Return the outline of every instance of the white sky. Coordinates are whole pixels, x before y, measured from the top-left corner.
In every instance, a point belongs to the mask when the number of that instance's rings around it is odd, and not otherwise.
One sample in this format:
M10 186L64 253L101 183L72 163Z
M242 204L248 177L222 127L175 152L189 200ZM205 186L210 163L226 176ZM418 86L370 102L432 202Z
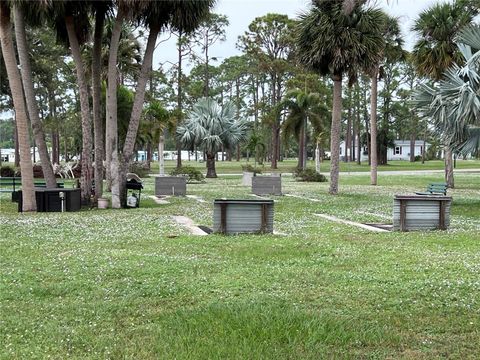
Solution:
M215 13L226 15L228 17L230 24L226 31L226 41L213 46L210 51L210 55L218 58L220 63L225 58L230 56L239 55L240 51L235 47L238 37L248 29L248 25L257 17L272 13L286 14L291 18L296 18L299 14L308 10L311 0L219 0L214 10ZM434 4L440 2L444 2L447 0L388 0L374 0L370 1L377 4L390 14L399 18L405 41L405 47L410 51L415 41L414 35L409 30L417 16L424 10ZM173 39L165 43L159 45L155 53L154 60L154 68L158 68L160 63L167 61L176 63L175 40Z

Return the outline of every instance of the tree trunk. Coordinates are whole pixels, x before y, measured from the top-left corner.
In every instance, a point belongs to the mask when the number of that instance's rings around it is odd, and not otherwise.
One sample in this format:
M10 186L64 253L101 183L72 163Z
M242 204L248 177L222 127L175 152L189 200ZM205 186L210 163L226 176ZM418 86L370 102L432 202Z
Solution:
M365 86L363 92L364 100L363 104L364 118L365 125L366 141L366 145L368 156L368 165L371 165L371 153L370 138L369 123L369 119L367 105L367 90Z
M15 150L14 148L15 156L14 165L16 168L20 167L20 148L18 134L16 123L16 115L15 113L15 118L14 137L14 142Z
M339 159L340 141L341 123L342 101L342 77L339 75L334 75L332 78L334 84L333 93L333 107L332 112L331 135L331 141L330 145L331 157L330 182L329 193L333 195L338 194L339 170Z
M347 115L347 123L345 141L345 162L349 162L352 160L351 156L352 156L351 152L352 132L352 92L350 88L348 91L348 99L349 99L348 103L349 105Z
M118 171L118 131L117 110L117 86L118 82L117 73L117 64L118 50L121 32L125 16L123 8L119 8L112 31L110 42L107 76L107 94L106 112L105 145L106 182L107 191L111 190L113 186L113 179L112 175L114 171ZM117 164L111 164L114 160ZM112 200L112 208L113 206L113 198ZM118 192L118 186L116 191ZM118 207L117 203L115 206Z
M103 160L104 156L103 125L101 110L101 78L102 56L102 42L105 14L105 7L96 8L95 22L94 41L92 55L92 87L93 109L94 135L94 152L95 166L94 170L95 188L95 203L103 194Z
M178 56L177 79L177 110L178 114L176 126L180 125L183 119L183 111L182 82L181 77L182 79L182 61L183 57L182 50L182 37L183 33L182 30L179 30L178 43ZM182 147L181 141L177 139L176 143L177 157L176 167L179 169L182 167L182 161L181 157Z
M302 166L302 169L305 170L307 166L307 129L308 119L306 116L303 122L302 136L303 146Z
M15 12L15 32L22 79L26 103L33 132L34 138L34 142L38 148L42 169L47 188L54 188L57 186L45 139L45 135L43 129L39 116L39 111L35 97L29 56L25 29L24 16L21 6L15 4L14 8ZM35 147L34 149L34 157L35 155Z
M217 178L217 176L215 166L215 155L217 155L213 152L207 152L206 155L207 160L206 163L207 171L206 178Z
M160 176L164 176L165 175L164 162L164 138L165 138L163 134L160 137L158 147L159 167L159 174Z
M445 183L446 181L448 187L453 189L454 187L454 183L453 162L453 155L451 147L447 145L445 145L445 149L444 153L445 159Z
M91 156L92 150L92 137L91 139L92 124L90 116L88 90L80 47L75 29L73 16L65 16L65 22L67 31L73 60L76 68L77 82L79 90L82 125L82 130L81 179L81 199L84 204L89 204L90 200L92 180L91 178L92 170L92 160Z
M297 168L303 170L304 170L304 131L303 124L299 134L298 141L298 153Z
M315 152L315 168L317 173L320 173L320 147L318 142L317 141Z
M110 188L112 192L112 208L120 208L120 186L118 176L119 167L118 150L118 132L117 109L117 64L118 50L122 27L124 21L125 15L121 7L118 11L112 31L110 42L108 65L107 101L106 108L107 112L106 133L106 150L105 154L107 179L107 189Z
M415 162L415 145L416 135L413 129L410 135L410 162Z
M371 109L370 124L371 138L370 142L371 164L371 185L377 185L377 135L377 106L378 84L378 68L375 69L371 77Z
M6 70L15 111L15 117L20 157L20 161L22 189L22 210L25 212L36 211L36 200L34 188L33 171L33 165L31 159L28 125L27 111L25 106L21 78L20 74L18 70L12 38L10 11L8 3L4 2L0 2L0 41Z
M144 103L146 86L148 80L152 69L152 63L156 40L161 27L155 27L150 29L144 56L143 62L138 79L136 88L134 101L130 118L128 129L125 140L123 150L122 163L125 168L124 174L126 174L126 170L131 160L133 153L137 135L139 125ZM122 175L118 180L122 184L126 182L126 178L119 172L118 176ZM121 204L122 206L126 206L126 197ZM113 205L113 190L112 192L112 207ZM113 174L111 175L115 176L118 174Z

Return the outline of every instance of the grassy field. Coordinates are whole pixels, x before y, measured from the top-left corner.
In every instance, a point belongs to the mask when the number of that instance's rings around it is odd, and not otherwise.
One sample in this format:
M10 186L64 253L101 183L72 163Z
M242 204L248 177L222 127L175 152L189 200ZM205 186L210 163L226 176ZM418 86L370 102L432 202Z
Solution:
M426 170L440 170L444 169L444 162L441 160L433 160L423 163L419 162L411 163L407 161L390 161L387 165L379 166L377 171L403 171ZM248 162L244 158L239 162L234 161L228 162L224 162L220 161L216 162L216 166L218 174L241 174L243 165L247 164L254 165L253 158ZM353 163L340 162L340 171L345 172L366 172L370 171L369 165L365 162L360 165ZM480 169L480 160L457 160L456 169ZM278 170L275 172L291 173L297 164L297 160L285 160L278 163ZM193 166L205 172L205 163L192 161L182 161L183 165ZM321 165L321 172L330 172L330 161L324 161ZM168 172L176 166L176 161L165 161L166 171ZM265 164L257 166L267 172L271 172L270 163L263 163ZM158 173L158 163L152 163L152 173ZM315 166L314 161L308 161L308 166L314 168Z
M201 197L206 203L183 197L168 199L169 204L159 205L144 195L139 209L109 210L86 209L77 213L17 214L7 194L0 194L0 250L0 358L115 359L245 359L394 358L419 359L448 358L477 359L480 349L480 174L456 174L456 189L449 191L453 199L451 228L446 232L376 233L324 220L314 214L322 213L356 221L390 222L393 195L423 189L428 182L442 181L442 174L408 176L379 176L379 187L368 186L368 177L351 175L341 177L340 196L328 196L328 183L297 183L290 177L283 178L284 193L320 200L316 202L287 196L275 197L275 230L287 235L193 236L171 220L171 215L186 215L201 225L212 226L213 198L252 198L238 177L230 176L188 186L188 193ZM153 181L146 178L145 195L153 194Z

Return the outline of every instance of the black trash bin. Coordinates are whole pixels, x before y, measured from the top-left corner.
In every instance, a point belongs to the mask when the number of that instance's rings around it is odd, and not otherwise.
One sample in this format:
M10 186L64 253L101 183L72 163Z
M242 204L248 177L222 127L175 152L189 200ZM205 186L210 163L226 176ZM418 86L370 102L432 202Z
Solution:
M134 208L138 208L140 204L141 195L141 191L143 188L143 184L140 178L136 174L128 173L127 176L126 188L127 192L127 207Z

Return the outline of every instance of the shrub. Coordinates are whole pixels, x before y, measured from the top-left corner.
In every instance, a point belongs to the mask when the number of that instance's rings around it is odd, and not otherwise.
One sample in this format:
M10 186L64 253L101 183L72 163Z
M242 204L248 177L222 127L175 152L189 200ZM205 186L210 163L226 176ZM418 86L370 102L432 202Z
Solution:
M128 172L133 173L137 175L141 178L149 177L148 176L150 170L147 162L133 162L129 165Z
M43 170L41 165L39 164L34 164L33 167L33 174L34 178L44 178Z
M6 166L2 166L0 169L0 176L3 177L15 177L15 170L11 167L7 165Z
M170 175L178 176L177 175L185 176L186 178L187 183L198 182L203 182L204 178L203 174L199 170L194 167L190 166L184 166L182 167L173 169L170 173Z
M313 169L311 168L307 168L303 170L296 168L293 174L296 181L315 182L327 182L327 178L323 175L318 173Z
M251 172L255 174L261 174L262 172L262 170L258 168L253 167L251 164L245 164L247 165L242 165L242 170L245 172Z

